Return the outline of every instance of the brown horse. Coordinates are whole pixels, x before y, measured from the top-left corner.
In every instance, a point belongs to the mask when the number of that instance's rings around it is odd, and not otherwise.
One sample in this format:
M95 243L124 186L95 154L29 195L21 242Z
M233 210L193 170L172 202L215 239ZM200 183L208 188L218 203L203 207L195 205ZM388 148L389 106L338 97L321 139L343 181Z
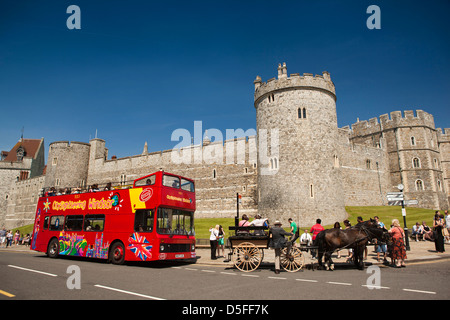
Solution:
M384 242L388 240L388 235L387 230L383 228L379 228L375 220L371 219L369 220L358 224L351 228L343 230L336 228L324 230L318 234L315 240L314 245L318 247L318 256L319 268L323 268L322 257L325 256L324 262L325 268L333 270L334 266L331 255L336 249L350 248L354 250L354 262L356 267L362 271L364 268L363 255L366 244L374 239Z

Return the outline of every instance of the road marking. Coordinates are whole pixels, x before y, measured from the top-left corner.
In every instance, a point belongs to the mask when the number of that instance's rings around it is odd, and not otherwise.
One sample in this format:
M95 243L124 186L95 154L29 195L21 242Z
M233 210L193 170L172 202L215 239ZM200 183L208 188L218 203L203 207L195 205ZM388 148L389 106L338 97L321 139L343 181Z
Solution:
M214 273L217 271L211 270L200 270L203 272Z
M317 280L305 279L295 279L296 281L309 282L319 282Z
M235 273L223 272L219 272L222 274L233 275L237 275Z
M242 276L247 277L255 277L256 278L261 276L258 275L246 274L242 274Z
M191 268L184 268L185 270L196 271L199 269Z
M40 271L26 268L16 266L12 265L8 265L8 267L10 267L22 270L27 271L33 272L46 275L54 277L57 277L57 275L53 274Z
M419 293L432 294L436 294L436 292L426 291L419 290L407 289L402 289L403 291L414 292Z
M286 280L288 278L280 277L272 277L270 276L267 278L272 279Z
M15 297L15 295L14 295L2 290L0 290L0 294L2 294L8 297Z
M370 289L390 289L390 287L377 286L373 285L363 285L361 286L366 287Z
M119 292L123 293L137 296L142 297L149 299L156 300L166 300L166 299L155 297L147 295L137 293L123 290L115 288L105 286L101 285L93 285L96 287Z
M329 284L344 285L351 286L352 284L351 283L347 283L335 282L326 282Z

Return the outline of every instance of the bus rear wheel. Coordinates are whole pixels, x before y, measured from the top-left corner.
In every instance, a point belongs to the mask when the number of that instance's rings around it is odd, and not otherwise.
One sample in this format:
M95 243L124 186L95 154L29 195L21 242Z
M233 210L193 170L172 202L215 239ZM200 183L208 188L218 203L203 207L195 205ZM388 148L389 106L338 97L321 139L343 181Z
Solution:
M55 238L53 238L50 242L47 249L47 256L51 258L55 258L58 256L59 250L59 240Z
M125 250L124 246L121 242L117 242L113 244L110 250L109 257L110 262L113 264L120 265L124 263L125 259Z

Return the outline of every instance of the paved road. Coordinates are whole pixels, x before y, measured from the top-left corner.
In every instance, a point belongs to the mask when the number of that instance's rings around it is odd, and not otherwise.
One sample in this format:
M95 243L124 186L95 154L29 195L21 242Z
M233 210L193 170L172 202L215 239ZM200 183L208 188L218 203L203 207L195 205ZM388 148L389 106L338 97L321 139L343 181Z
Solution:
M282 272L279 276L271 272L272 265L268 264L251 273L244 273L234 269L216 265L200 264L138 263L119 266L108 264L103 261L82 260L73 258L65 258L51 259L40 253L30 252L9 252L1 251L0 256L0 300L16 299L20 300L35 299L51 300L56 299L118 299L123 300L134 299L156 300L160 299L177 300L245 300L338 299L386 299L390 300L415 299L449 299L448 281L450 273L450 260L444 260L412 263L405 268L377 267L370 273L360 271L346 265L338 265L335 271L316 271L306 270L295 273ZM73 280L74 273L68 271L69 266L78 266L80 271L80 289L68 289L79 282ZM371 289L367 285L380 287Z

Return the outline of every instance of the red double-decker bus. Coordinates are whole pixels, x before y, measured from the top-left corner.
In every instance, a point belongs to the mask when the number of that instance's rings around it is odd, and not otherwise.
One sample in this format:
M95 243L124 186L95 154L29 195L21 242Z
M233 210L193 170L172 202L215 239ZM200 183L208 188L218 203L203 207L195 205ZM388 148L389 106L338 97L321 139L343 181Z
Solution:
M121 264L125 261L139 261L191 259L196 257L194 223L195 201L194 180L160 171L134 180L132 188L126 189L113 188L107 191L91 192L54 196L48 194L39 198L30 249L46 253L50 258L65 255L106 259L115 264Z

